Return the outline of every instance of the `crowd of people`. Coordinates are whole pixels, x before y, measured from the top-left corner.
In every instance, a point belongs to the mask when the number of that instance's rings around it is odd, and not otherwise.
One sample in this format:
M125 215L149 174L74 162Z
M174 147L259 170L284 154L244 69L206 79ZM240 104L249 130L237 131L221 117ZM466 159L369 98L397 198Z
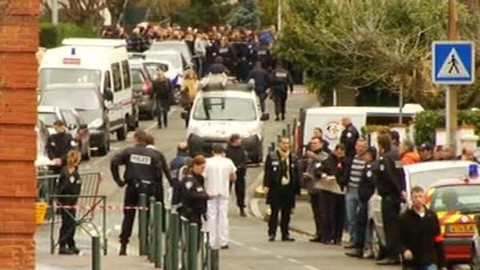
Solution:
M474 154L474 149L464 148L458 157L449 147L434 147L430 142L422 143L418 148L409 140L400 141L399 133L393 130L380 133L377 138L378 148L368 146L368 141L362 137L350 118L342 118L342 124L344 128L341 134L340 143L331 149L324 139L321 128L315 128L304 155L298 159L289 152L290 142L288 138L278 138L278 149L266 156L264 186L267 193L267 202L271 208L268 235L270 242L275 240L278 218L280 214L280 224L283 241L293 241L288 232L291 211L295 204L295 196L299 194L301 187L308 191L316 231L315 236L309 241L329 245L342 245L349 250L345 255L361 258L373 258L372 247L372 230L368 221L369 201L376 190L382 198L382 216L387 244L385 257L376 263L383 265L400 264L400 257L404 263L418 267L417 263L435 264L439 267L444 267L444 255L438 244L441 239L438 228L428 228L428 232L420 237L417 232L413 232L408 225L417 222L411 215L428 215L431 220L438 222L434 212L424 210L424 190L418 186L411 189L412 209L400 215L400 204L406 200L406 186L402 168L398 164L409 164L439 160L464 160L477 161ZM412 255L411 245L419 245L426 237L433 237L430 243L434 246L423 247L422 254L413 254L415 260L411 261ZM349 237L348 241L341 240L345 231ZM418 236L411 239L412 233ZM417 258L426 259L418 262Z

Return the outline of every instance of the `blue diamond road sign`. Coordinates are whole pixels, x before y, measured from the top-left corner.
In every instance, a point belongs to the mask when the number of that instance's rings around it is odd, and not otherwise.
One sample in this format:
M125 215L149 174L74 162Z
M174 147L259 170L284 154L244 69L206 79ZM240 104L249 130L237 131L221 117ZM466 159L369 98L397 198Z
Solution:
M435 84L471 84L474 82L475 74L474 43L469 41L436 41L432 43L432 79Z

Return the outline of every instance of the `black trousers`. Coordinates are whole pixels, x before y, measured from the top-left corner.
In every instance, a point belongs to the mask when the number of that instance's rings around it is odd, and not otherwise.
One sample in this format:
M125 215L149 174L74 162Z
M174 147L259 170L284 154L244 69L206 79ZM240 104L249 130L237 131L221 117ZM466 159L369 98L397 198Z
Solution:
M70 209L62 208L60 209L61 217L62 225L61 225L59 233L59 240L60 248L70 247L71 248L76 247L75 243L74 238L76 227L76 209Z
M329 191L321 190L321 199L322 203L321 206L324 210L322 214L322 224L321 228L322 236L322 242L340 244L342 238L344 225L345 213L345 200L343 194L337 194Z
M162 120L163 122L163 126L166 127L168 126L168 114L170 105L168 100L157 100L156 103L157 124L157 125L161 127L162 125Z
M267 98L267 94L265 90L261 90L263 91L256 91L256 95L258 96L260 104L261 112L264 113L265 113L266 107L265 103Z
M285 115L286 107L287 93L286 91L284 92L277 92L273 93L273 98L275 105L275 113L277 117L281 114L281 115Z
M282 235L284 238L289 236L289 225L291 217L291 213L292 207L289 205L276 205L272 206L271 204L270 209L271 207L271 213L270 218L268 224L268 235L271 236L275 236L277 231L279 214L280 214L280 227Z
M322 236L321 230L322 222L322 211L324 211L322 207L321 206L321 195L320 191L315 193L311 193L310 196L310 202L314 220L316 231L316 237L321 238Z
M382 198L381 206L382 208L382 215L386 241L386 258L394 260L398 260L399 250L398 227L398 222L400 210L400 198L397 196L386 196Z
M357 220L357 224L356 229L357 227L356 236L356 243L354 243L356 248L363 248L365 244L365 238L368 219L368 202L364 202L360 200L358 208Z
M230 190L232 187L233 184L234 186L236 198L238 208L246 208L245 203L246 183L245 177L246 173L246 168L238 168L236 172L236 181L234 182L230 182Z
M135 182L127 185L124 198L124 205L125 209L123 210L124 216L122 224L122 230L120 234L120 243L125 244L129 244L129 239L132 233L133 225L136 213L136 209L132 209L127 207L135 207L139 206L139 200L140 194L145 193L147 197L147 207L148 205L148 198L151 196L155 196L158 201L163 198L158 198L159 194L156 192L157 186L153 183L147 184L140 182ZM163 225L164 229L166 227Z

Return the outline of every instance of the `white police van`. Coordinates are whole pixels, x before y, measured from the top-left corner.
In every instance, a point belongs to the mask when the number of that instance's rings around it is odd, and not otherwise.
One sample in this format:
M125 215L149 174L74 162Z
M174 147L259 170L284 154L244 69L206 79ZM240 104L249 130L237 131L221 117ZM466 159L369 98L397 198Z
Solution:
M263 125L262 121L268 120L269 115L261 113L259 109L259 103L254 91L241 86L236 86L232 84L223 83L219 86L206 85L197 95L195 99L189 115L182 113L182 118L190 117L186 135L191 155L202 154L207 155L211 154L212 147L214 143L226 144L229 138L233 134L239 134L242 138L242 145L244 146L249 158L252 163L261 163L263 156Z
M138 116L132 105L132 87L130 70L125 40L89 39L74 38L70 39L66 39L62 42L63 46L47 50L43 56L39 71L40 75L39 82L39 94L41 99L42 91L46 90L49 86L60 84L64 85L66 84L93 83L98 87L98 91L104 96L108 110L108 123L104 123L103 119L95 119L89 126L100 126L107 125L109 132L116 132L117 140L125 140L128 130L134 130L138 125Z

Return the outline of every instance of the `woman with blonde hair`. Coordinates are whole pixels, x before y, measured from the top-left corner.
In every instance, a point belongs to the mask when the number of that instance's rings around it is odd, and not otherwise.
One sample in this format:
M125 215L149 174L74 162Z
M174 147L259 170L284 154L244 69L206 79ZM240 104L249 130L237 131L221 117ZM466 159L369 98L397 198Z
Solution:
M59 197L58 201L61 207L61 216L62 224L59 233L59 239L60 245L59 254L68 255L75 254L79 254L80 250L76 247L74 239L76 223L76 210L73 206L77 204L79 194L80 196L81 186L81 180L78 171L78 165L81 159L81 153L76 150L70 150L67 155L67 165L63 168L58 181L58 188L56 194L64 197Z
M188 127L188 117L195 98L198 92L199 85L199 81L196 72L192 69L184 71L182 90L180 94L180 104L187 113L187 116L185 120L185 127Z

